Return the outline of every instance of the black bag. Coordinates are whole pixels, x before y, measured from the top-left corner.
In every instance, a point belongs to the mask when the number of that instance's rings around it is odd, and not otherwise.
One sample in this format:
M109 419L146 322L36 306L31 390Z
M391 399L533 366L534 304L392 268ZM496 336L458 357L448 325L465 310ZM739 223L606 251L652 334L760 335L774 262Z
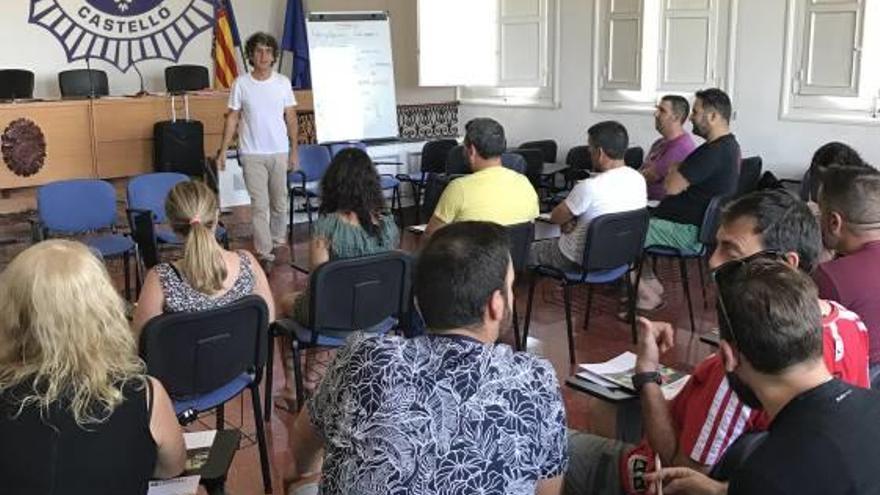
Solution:
M186 114L184 120L177 120L174 95L171 99L172 113L172 120L157 122L154 126L154 167L156 172L177 172L192 176L203 177L205 173L204 134L204 128L201 121L190 120L188 100L184 94Z

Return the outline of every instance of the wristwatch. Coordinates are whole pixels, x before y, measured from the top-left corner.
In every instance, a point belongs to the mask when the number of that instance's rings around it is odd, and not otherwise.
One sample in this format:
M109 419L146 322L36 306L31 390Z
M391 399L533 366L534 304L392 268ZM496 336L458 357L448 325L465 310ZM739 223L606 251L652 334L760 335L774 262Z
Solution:
M662 375L657 371L650 372L642 372L633 374L632 379L633 387L636 393L640 393L642 389L646 384L653 383L660 385L662 384Z

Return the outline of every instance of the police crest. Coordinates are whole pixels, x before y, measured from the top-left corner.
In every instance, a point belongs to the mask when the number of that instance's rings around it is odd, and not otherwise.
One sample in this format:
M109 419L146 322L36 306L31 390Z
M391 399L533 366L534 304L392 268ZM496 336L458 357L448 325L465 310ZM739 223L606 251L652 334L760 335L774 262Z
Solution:
M44 27L52 33L64 47L69 62L90 58L105 60L124 72L135 62L148 59L164 59L176 62L187 44L200 34L214 26L214 0L31 0L29 22Z

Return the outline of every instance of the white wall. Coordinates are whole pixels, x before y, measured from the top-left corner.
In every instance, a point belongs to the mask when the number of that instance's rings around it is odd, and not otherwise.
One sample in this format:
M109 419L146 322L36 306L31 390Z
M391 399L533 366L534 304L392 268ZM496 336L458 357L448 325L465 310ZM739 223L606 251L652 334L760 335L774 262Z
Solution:
M743 148L744 156L759 154L764 158L765 167L782 177L800 178L814 150L824 143L835 139L853 145L870 163L880 166L880 127L804 123L778 120L782 71L785 6L785 0L739 0L735 90L732 98L737 117L732 126ZM460 120L464 122L475 116L490 116L500 121L507 129L509 144L514 145L529 139L554 138L561 144L561 160L569 147L585 143L586 130L591 124L608 119L618 120L628 128L632 143L647 147L657 137L651 115L627 114L599 114L590 111L593 1L558 0L561 6L561 26L560 109L509 108L469 105L462 105Z
M0 31L4 43L0 47L0 68L25 68L35 72L35 97L52 98L59 96L57 73L65 69L85 68L84 60L68 64L63 48L50 32L42 27L28 23L29 0L0 0ZM417 88L416 0L306 0L306 10L386 10L391 13L398 100L400 104L451 101L456 97L454 91L447 88ZM281 37L287 0L232 0L241 35L245 38L254 31L266 31ZM111 94L131 94L139 89L139 79L133 68L124 74L108 63L98 60L91 60L92 66L108 72ZM179 63L199 64L214 69L211 57L212 34L209 30L201 34L186 46ZM155 60L137 64L145 77L147 89L155 92L164 91L164 68L172 62ZM290 72L290 55L284 59L284 72Z

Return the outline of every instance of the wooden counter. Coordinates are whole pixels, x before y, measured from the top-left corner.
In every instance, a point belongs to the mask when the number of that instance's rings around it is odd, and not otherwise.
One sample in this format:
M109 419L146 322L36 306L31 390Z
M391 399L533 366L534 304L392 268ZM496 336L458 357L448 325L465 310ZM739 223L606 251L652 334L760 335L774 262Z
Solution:
M155 122L171 119L170 97L162 95L141 98L107 97L95 100L66 100L0 104L0 132L18 118L28 118L40 127L46 139L47 155L44 167L35 175L21 178L12 172L0 157L0 190L39 186L56 180L91 177L108 178L126 177L153 171L153 127ZM194 94L189 97L191 118L202 121L205 129L205 154L212 155L219 147L229 93ZM298 110L305 111L313 110L311 91L297 91ZM178 119L184 116L183 99L177 96Z

